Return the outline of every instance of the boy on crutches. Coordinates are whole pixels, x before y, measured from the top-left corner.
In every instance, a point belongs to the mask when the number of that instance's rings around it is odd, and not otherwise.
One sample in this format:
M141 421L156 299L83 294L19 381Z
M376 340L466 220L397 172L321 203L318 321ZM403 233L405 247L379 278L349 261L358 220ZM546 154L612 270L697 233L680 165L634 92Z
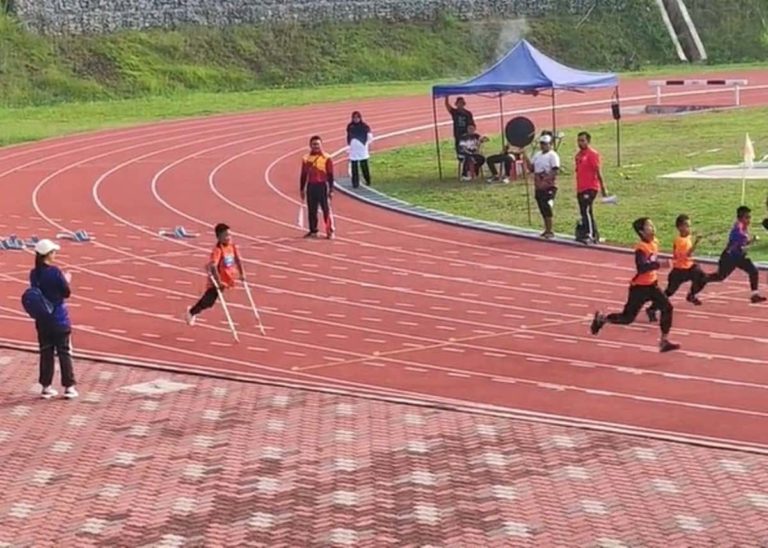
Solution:
M210 262L207 267L208 271L208 286L204 294L195 305L187 310L186 321L190 326L194 325L196 317L201 312L214 306L218 298L226 290L235 287L235 267L239 272L240 278L245 283L245 275L239 251L232 241L228 225L220 223L215 226L217 242L211 254ZM234 328L225 303L222 302L231 330L235 333Z

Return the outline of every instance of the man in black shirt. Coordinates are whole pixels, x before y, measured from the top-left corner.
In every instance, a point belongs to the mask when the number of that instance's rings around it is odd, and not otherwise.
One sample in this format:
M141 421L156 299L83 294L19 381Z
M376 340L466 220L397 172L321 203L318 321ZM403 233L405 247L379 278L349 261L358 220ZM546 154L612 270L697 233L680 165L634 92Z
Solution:
M447 110L452 117L453 121L453 132L455 143L455 147L457 155L459 154L459 141L468 131L469 127L475 125L473 115L470 111L466 109L466 103L463 97L458 97L455 102L455 107L450 106L449 97L445 96L445 106Z

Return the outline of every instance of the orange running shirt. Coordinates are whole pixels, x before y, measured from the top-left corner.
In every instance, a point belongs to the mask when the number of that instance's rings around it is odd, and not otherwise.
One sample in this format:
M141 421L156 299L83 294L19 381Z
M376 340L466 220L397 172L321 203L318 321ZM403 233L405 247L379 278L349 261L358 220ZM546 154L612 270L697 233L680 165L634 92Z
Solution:
M684 237L679 235L674 241L673 246L673 267L676 269L687 270L693 267L694 261L689 255L690 252L693 246L691 236Z
M656 284L658 280L658 265L652 264L657 262L658 246L658 239L651 242L640 241L635 245L636 262L638 271L631 281L631 285L640 286L648 286Z
M222 284L226 288L234 287L237 268L236 258L239 258L239 254L235 245L230 243L225 245L221 244L216 245L211 254L211 261L215 266ZM213 284L209 280L209 285Z

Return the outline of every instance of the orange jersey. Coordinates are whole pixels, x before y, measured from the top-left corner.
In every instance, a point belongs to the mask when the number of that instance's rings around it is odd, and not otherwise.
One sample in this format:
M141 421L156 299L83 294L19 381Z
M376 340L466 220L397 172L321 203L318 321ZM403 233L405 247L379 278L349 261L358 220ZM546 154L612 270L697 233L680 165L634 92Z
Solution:
M640 286L649 286L658 283L658 272L659 264L657 259L658 249L658 240L654 239L653 242L639 241L635 247L635 254L637 273L631 281L631 285Z
M235 283L235 278L237 270L237 259L239 259L239 253L235 245L231 244L218 244L213 250L210 258L211 262L215 267L222 285L225 287L233 287Z
M302 188L306 184L324 184L333 183L334 179L333 166L333 161L330 155L323 153L317 154L308 154L303 157L302 162L301 182Z
M691 236L684 237L679 235L674 241L673 246L673 267L682 270L688 270L694 266L694 260L689 256L690 252L693 247Z

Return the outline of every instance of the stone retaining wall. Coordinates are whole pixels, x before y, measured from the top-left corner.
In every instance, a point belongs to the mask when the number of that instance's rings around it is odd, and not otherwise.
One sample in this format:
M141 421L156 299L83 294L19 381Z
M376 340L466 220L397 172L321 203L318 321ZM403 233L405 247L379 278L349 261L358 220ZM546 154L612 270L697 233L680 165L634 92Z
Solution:
M619 9L631 0L5 0L10 8L29 29L45 34L90 34L107 33L125 29L170 28L191 24L219 27L270 22L308 22L319 19L345 21L375 18L389 20L426 20L444 14L462 19L505 18L512 19L525 16L539 16L564 10L573 13L586 13L598 5L600 10Z

